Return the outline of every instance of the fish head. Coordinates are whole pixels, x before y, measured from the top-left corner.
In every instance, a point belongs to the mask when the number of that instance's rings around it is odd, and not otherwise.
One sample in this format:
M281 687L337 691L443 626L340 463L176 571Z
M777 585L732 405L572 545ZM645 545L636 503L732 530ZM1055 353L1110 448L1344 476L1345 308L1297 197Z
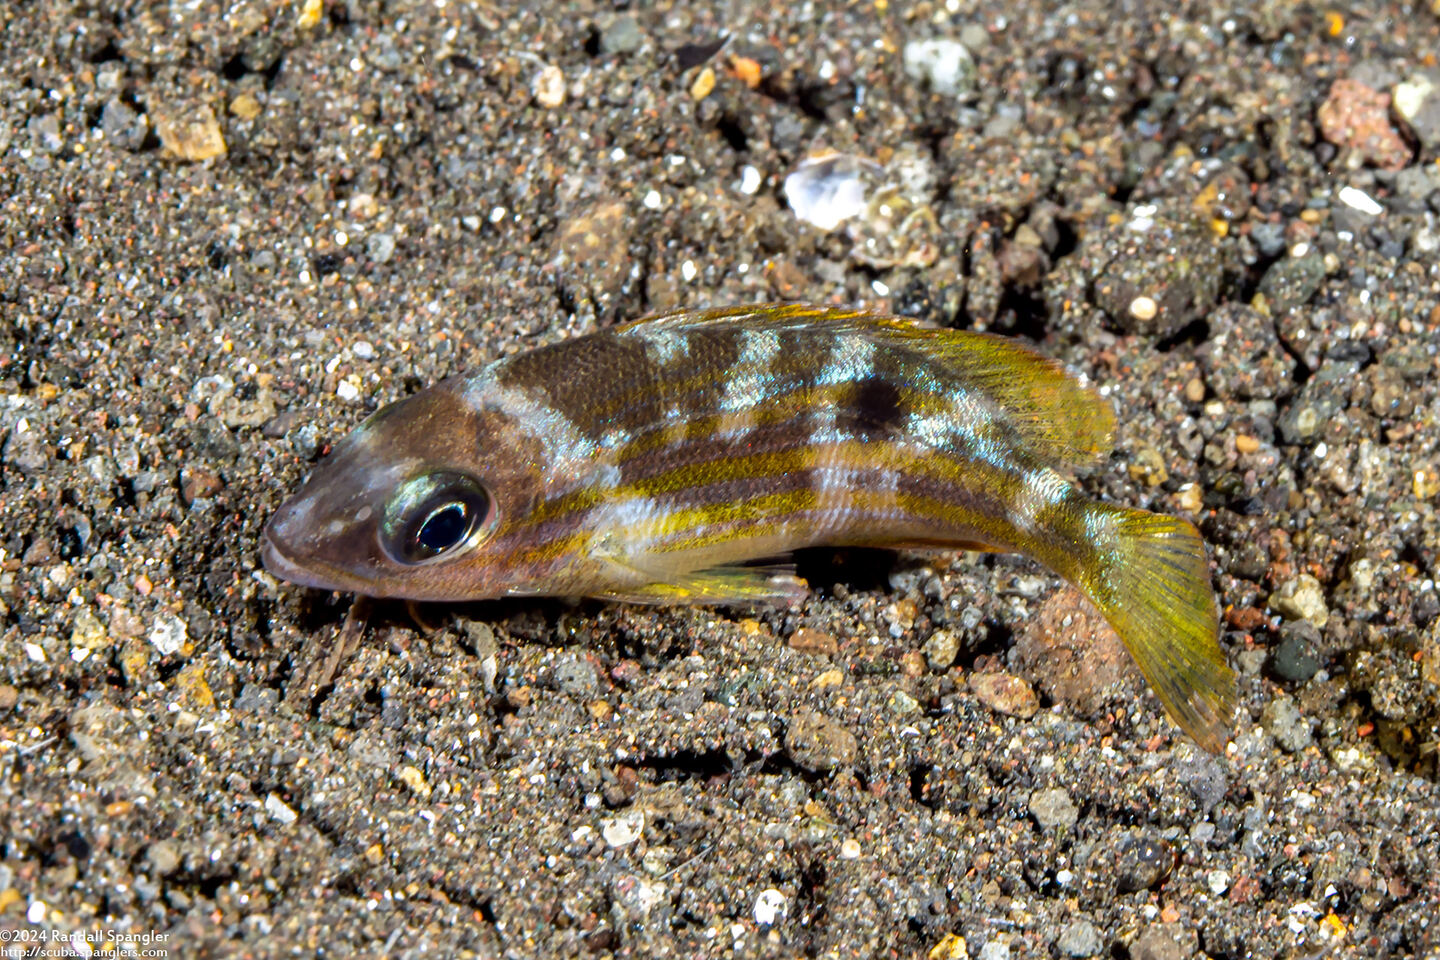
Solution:
M493 548L493 534L508 518L523 517L534 505L543 469L539 445L512 418L467 404L460 381L453 378L381 409L348 435L269 521L263 533L262 554L266 569L280 578L304 586L384 597L445 601L499 597L516 584Z

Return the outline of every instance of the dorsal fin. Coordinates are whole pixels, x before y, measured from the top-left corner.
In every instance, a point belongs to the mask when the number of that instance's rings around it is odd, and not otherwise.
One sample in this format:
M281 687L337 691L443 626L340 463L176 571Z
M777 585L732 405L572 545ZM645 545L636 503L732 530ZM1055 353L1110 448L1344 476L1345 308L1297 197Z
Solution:
M1068 374L1060 363L1014 340L990 334L922 327L910 320L879 314L801 304L780 303L673 313L640 320L617 328L620 333L641 328L697 329L720 326L777 331L827 328L832 332L859 333L884 346L919 353L954 377L962 387L990 399L999 415L1016 430L1023 442L1039 457L1059 466L1082 467L1099 463L1112 449L1115 420L1112 405L1093 388Z
M1091 466L1103 460L1112 449L1115 421L1113 407L1093 387L1070 375L1058 362L1014 340L990 334L919 328L895 321L887 339L904 342L910 348L922 353L957 377L967 387L990 398L1033 451L1053 464L1077 467Z

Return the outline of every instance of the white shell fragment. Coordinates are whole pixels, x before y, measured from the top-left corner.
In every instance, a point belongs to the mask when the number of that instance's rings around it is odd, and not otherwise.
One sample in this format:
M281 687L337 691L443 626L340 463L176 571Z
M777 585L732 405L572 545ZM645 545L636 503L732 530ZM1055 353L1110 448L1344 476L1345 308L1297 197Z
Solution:
M824 231L832 230L845 221L865 213L867 204L866 191L862 177L865 161L849 155L831 154L805 159L785 180L784 191L787 202L800 219Z
M768 926L783 918L787 911L787 901L785 895L775 888L768 888L759 894L754 905L753 914L757 923Z
M1376 201L1366 193L1354 187L1346 186L1339 190L1338 197L1341 202L1354 209L1370 216L1379 216L1384 212L1384 208Z
M942 96L954 97L970 93L974 88L976 69L971 53L964 45L954 40L939 38L911 41L905 45L902 55L905 74L912 80L926 85L935 93Z
M630 845L640 838L644 829L644 813L642 809L637 808L613 818L605 820L602 824L601 834L608 847L618 848Z

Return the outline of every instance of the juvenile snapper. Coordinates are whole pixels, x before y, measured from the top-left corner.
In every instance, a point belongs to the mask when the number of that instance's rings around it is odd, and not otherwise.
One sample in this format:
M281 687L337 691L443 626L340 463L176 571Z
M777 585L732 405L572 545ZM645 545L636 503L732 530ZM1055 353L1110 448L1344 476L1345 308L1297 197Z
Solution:
M526 595L587 596L645 603L711 603L795 596L806 585L778 568L746 565L806 547L826 545L983 549L1024 553L1076 585L1109 620L1171 715L1201 746L1218 751L1229 734L1235 683L1217 642L1217 614L1202 540L1190 522L1088 499L1061 471L1102 461L1111 448L1114 420L1109 403L1040 354L1000 336L920 328L896 318L794 304L669 314L536 349L445 381L379 411L354 431L270 521L264 533L263 558L270 572L301 585L378 596L447 601Z

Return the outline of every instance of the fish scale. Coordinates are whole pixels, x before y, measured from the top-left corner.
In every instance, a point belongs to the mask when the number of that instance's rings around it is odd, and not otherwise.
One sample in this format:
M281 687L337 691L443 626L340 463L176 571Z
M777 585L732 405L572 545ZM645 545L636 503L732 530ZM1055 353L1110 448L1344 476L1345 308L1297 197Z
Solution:
M1171 715L1207 749L1223 744L1233 709L1233 678L1217 642L1218 622L1203 543L1189 522L1092 500L1064 472L1096 464L1109 452L1115 417L1106 400L1042 355L1005 337L921 328L896 318L793 304L667 314L508 357L399 401L357 428L266 526L264 561L278 576L316 587L431 600L465 600L508 595L581 595L649 603L797 600L805 586L775 560L801 548L827 545L1006 550L1026 554L1077 586L1109 619Z

